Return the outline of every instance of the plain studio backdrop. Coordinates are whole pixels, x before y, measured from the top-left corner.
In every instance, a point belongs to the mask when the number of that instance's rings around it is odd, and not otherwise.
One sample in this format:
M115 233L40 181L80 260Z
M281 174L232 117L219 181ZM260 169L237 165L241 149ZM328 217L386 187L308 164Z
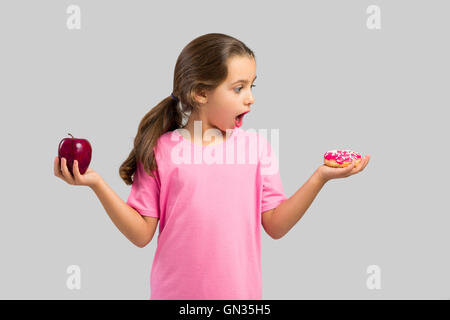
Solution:
M198 36L212 32L225 33L240 39L256 53L257 76L252 113L245 117L242 130L278 129L280 171L286 195L292 196L323 162L323 153L333 149L348 149L373 156L365 170L351 177L328 182L300 221L281 239L273 240L262 230L263 299L450 299L450 287L448 169L449 72L449 3L445 1L139 1L29 1L2 1L0 5L0 59L1 151L0 299L148 299L150 295L150 273L156 247L157 231L151 243L144 248L136 247L115 227L92 190L83 186L72 186L53 176L53 162L60 140L71 135L89 140L93 149L91 167L98 172L123 200L127 199L130 189L119 176L118 169L130 152L139 122L148 111L171 93L176 59L184 46ZM370 29L366 23L371 14L366 11L372 4L379 7L381 29ZM80 290L67 287L70 266L79 266L81 283ZM67 24L71 4L80 8L80 29L69 29ZM372 265L377 269L381 287L374 289L369 285Z

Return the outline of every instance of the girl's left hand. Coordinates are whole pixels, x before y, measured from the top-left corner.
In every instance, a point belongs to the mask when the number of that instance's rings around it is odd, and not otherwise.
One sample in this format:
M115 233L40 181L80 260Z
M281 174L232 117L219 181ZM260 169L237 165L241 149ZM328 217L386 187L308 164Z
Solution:
M347 177L360 172L366 167L370 159L370 154L361 159L360 163L355 167L353 163L348 166L344 168L335 168L324 165L320 166L317 170L317 173L320 178L325 183L330 180L335 179Z

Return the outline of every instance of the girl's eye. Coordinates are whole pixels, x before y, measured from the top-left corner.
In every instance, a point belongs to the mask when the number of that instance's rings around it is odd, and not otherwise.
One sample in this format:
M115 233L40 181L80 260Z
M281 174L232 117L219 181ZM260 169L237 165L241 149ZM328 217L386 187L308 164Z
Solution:
M240 86L242 87L235 88L239 90L238 92L240 92L240 90L244 87ZM251 85L251 88L256 87L256 85Z

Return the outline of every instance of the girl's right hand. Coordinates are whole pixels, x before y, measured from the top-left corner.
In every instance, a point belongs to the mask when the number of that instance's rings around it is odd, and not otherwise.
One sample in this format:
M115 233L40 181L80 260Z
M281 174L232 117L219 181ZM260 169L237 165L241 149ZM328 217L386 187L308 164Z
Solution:
M59 162L59 157L57 156L54 161L54 175L60 178L66 182L71 185L83 185L88 186L92 188L94 186L100 181L101 177L97 172L90 168L88 168L84 174L80 174L77 161L75 159L73 166L73 171L74 175L71 174L67 166L67 161L63 156L61 159L61 166Z

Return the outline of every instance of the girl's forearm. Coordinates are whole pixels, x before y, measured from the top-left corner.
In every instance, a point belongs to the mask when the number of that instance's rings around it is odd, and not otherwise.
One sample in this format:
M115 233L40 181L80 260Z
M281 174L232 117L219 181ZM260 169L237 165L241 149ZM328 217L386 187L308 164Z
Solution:
M95 193L114 224L132 243L139 247L144 247L149 241L150 234L148 231L148 224L140 214L133 208L124 202L104 180L100 179L96 184L91 187Z
M274 211L271 218L271 229L274 230L275 238L278 239L282 237L298 222L310 206L313 201L326 182L322 180L316 171L303 185L297 192L288 199L282 202Z

